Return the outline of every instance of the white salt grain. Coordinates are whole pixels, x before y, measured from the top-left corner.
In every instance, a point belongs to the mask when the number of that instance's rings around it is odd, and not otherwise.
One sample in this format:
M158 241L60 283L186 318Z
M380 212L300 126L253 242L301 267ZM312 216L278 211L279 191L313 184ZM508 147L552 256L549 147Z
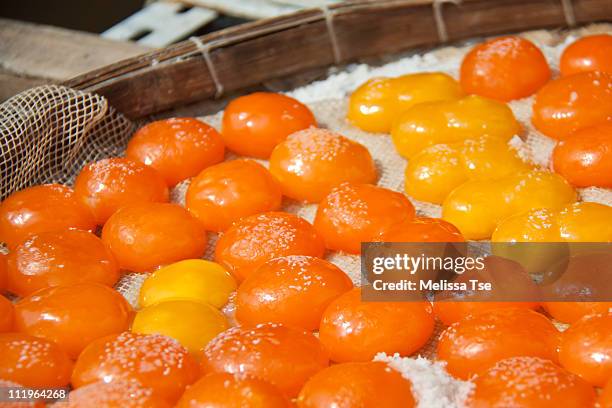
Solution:
M373 360L378 361L385 362L392 368L400 372L403 377L411 381L414 395L417 401L417 408L459 408L464 407L464 402L474 386L474 384L468 381L462 381L454 378L445 370L443 362L435 362L419 356L415 358L401 357L397 354L388 357L385 353L378 353Z

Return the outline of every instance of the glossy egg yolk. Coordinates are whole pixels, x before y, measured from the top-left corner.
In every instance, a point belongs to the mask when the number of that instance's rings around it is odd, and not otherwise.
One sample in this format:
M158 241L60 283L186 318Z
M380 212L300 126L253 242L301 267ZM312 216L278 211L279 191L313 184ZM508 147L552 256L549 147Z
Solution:
M280 212L269 212L240 219L219 238L215 250L215 260L231 272L236 279L242 281L264 262L277 257L291 255L304 255L322 257L325 250L323 242L311 224L296 215Z
M571 324L586 316L594 314L605 314L612 311L612 302L544 302L543 306L547 313L551 315L555 319L561 322Z
M459 85L453 78L446 74L434 72L426 73L411 74L393 78L374 78L364 83L353 92L350 97L347 117L350 122L361 129L370 132L389 132L395 119L405 110L419 103L444 100L450 100L459 98L463 95Z
M462 62L460 73L460 83L465 92L504 101L508 101L526 97L534 93L550 79L551 72L543 53L531 41L515 36L507 36L493 39L479 44L467 53Z
M83 408L87 407L108 408L170 408L171 404L164 399L156 395L151 388L144 387L134 380L126 380L107 383L102 381L92 383L79 388L70 392L67 402L59 402L57 408Z
M468 181L469 177L465 170L462 160L462 156L458 144L439 144L428 147L422 150L410 159L406 166L404 186L406 194L418 200L432 203L441 204L449 193L456 187Z
M376 166L367 148L362 145L343 136L324 129L312 128L291 134L286 140L275 147L270 158L270 171L281 184L284 195L298 201L317 202L327 195L332 188L344 182L361 183L375 183L377 176Z
M403 378L400 373L392 369L382 362L354 362L334 365L327 368L314 375L305 385L298 396L297 403L297 408L326 408L330 407L339 408L370 407L385 408L408 408L416 406L410 381Z
M608 34L601 34L582 37L571 44L566 48L561 56L560 63L560 68L561 74L565 76L587 71L602 71L612 73L612 35Z
M245 156L261 158L268 158L276 145L282 141L289 135L297 131L316 125L316 121L311 111L304 105L295 99L281 94L261 92L239 97L230 102L224 111L222 122L222 137L228 149L235 153Z
M74 188L76 198L89 208L99 225L103 225L110 216L119 208L131 204L153 202L168 202L168 189L163 178L155 169L135 161L124 158L108 158L86 165L80 172L75 181Z
M499 223L492 234L491 241L496 242L556 242L561 240L559 235L560 231L556 218L557 211L549 209L535 209L529 211L511 216Z
M556 174L542 171L528 171L498 179L495 183L477 180L464 183L452 191L447 197L443 204L443 219L453 224L459 229L466 239L485 239L490 237L499 223L510 216L538 208L546 208L557 209L574 202L576 198L576 193L570 185L562 178Z
M592 186L604 188L612 188L612 122L579 130L558 143L554 149L552 158L554 170L561 175L572 184L578 187L588 187Z
M144 272L151 271L158 266L167 264L186 259L201 257L204 253L207 241L206 232L201 223L184 208L176 204L158 203L148 203L123 207L111 216L105 225L102 232L102 239L108 246L122 269L135 272Z
M171 118L150 123L138 130L127 145L126 156L131 159L152 167L163 177L168 186L172 187L181 181L196 175L205 168L223 161L225 152L224 143L219 133L212 127L194 118Z
M123 296L113 289L99 284L77 284L73 285L53 287L41 290L19 301L15 306L15 327L18 331L53 341L66 351L71 358L76 358L79 354L89 343L98 338L126 330L129 325L131 308Z
M282 198L281 187L267 169L260 164L252 160L239 159L218 164L205 169L192 180L187 190L186 197L186 207L202 224L207 230L216 231L223 231L230 227L235 220L247 216L280 209Z
M8 287L11 292L21 297L29 295L37 290L53 286L67 285L79 283L99 283L111 287L118 281L120 274L118 265L108 247L96 236L90 232L75 230L68 230L60 232L48 232L31 236L8 255Z
M0 377L4 380L15 382L25 387L37 388L66 387L70 381L70 375L73 365L68 355L52 341L35 337L22 333L0 333Z
M595 401L596 395L594 389L587 383L578 377L566 371L549 360L530 356L517 356L500 361L477 377L474 381L475 387L466 402L466 407L471 408L500 407L523 407L528 408L560 406L570 408L592 407Z
M74 388L79 388L89 384L101 381L108 383L123 382L133 380L145 387L152 389L154 394L172 403L176 402L187 386L195 382L200 374L197 362L187 351L175 341L165 336L157 335L147 335L126 332L99 339L93 342L78 356L72 375L72 384Z
M13 331L14 321L14 307L11 301L4 296L0 295L0 333L9 332Z
M559 333L555 327L544 315L525 308L502 308L467 316L449 327L441 334L437 347L437 358L446 362L446 370L454 376L461 379L467 379L486 370L502 359L518 356L528 356L539 357L555 361L557 360L557 349L559 342Z
M257 268L239 287L236 298L236 318L242 325L254 325L267 322L281 323L310 330L318 329L323 312L330 302L353 287L351 279L341 270L333 264L322 259L313 257L295 255L272 259Z
M31 187L9 195L0 205L0 241L5 242L9 248L13 249L32 234L44 232L54 232L73 229L92 231L96 224L94 218L89 209L78 200L71 188L57 184L50 184Z
M328 355L322 348L317 338L311 333L304 330L276 324L261 324L253 328L235 327L228 330L216 337L205 349L201 367L203 373L220 373L241 374L258 378L268 382L277 387L288 397L295 397L305 382L313 375L329 365Z
M8 276L8 258L6 254L0 253L0 294L4 294L7 290Z
M433 309L429 303L417 302L366 302L361 300L361 291L358 287L338 297L328 306L322 317L319 332L321 343L334 362L346 362L369 361L379 352L390 354L398 353L403 356L410 355L424 346L433 333L434 325Z
M269 383L256 378L224 373L208 374L189 387L178 402L176 408L208 407L221 408L247 407L252 408L288 408L293 407L288 399L275 387Z
M559 351L559 360L562 366L571 372L579 376L594 386L603 387L612 376L612 313L586 316L571 325L562 335Z
M515 214L535 208L547 208L556 209L574 203L577 198L575 190L562 178L553 173L535 170L517 174L500 180L500 184L504 184L504 201L509 203L508 209L510 214Z
M391 190L367 184L359 184L343 183L331 191L319 204L314 222L314 227L323 239L327 248L354 254L359 254L361 250L361 242L373 241L383 232L398 223L414 219L415 211L413 206L405 195Z
M408 195L418 200L441 204L452 190L467 181L472 180L494 180L523 171L529 170L530 166L519 158L517 152L501 139L484 135L476 139L468 139L461 143L451 144L440 144L429 147L412 157L407 165L405 173L405 190Z
M189 300L169 300L146 307L138 311L135 315L131 330L136 333L149 334L160 334L165 335L176 340L193 354L197 356L210 340L229 327L226 317L219 310L208 304L202 302Z
M585 72L559 78L550 82L540 89L536 95L533 107L532 124L541 132L547 136L559 140L563 140L578 130L612 121L612 73L597 72Z
M521 132L520 126L509 107L500 102L474 95L457 100L425 103L416 105L402 113L395 122L391 131L391 135L395 146L400 155L409 159L425 148L439 143L454 143L486 135L506 141Z
M219 309L226 304L231 293L236 290L236 283L230 273L217 263L200 259L191 259L174 263L163 267L154 272L144 281L139 293L139 307L146 307L163 301L176 300L189 300L205 302Z
M502 242L608 242L612 241L612 225L604 221L612 219L612 207L597 203L589 202L578 202L555 211L542 209L533 210L510 217L499 224L492 236L492 241Z
M378 241L385 242L463 242L464 238L455 226L441 219L435 218L417 217L411 220L402 222L386 230L378 237Z
M449 326L459 321L468 316L503 308L518 308L535 309L540 305L535 302L506 302L484 301L479 302L465 301L439 301L434 303L434 312L437 318L445 325Z

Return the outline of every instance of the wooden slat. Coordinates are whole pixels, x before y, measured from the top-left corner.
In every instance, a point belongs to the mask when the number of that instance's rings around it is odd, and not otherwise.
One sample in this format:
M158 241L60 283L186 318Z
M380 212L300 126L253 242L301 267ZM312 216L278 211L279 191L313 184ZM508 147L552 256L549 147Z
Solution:
M82 32L0 18L0 67L19 76L62 81L75 76L112 63L117 61L147 52L150 48L136 44L104 39L96 35Z
M0 68L0 103L20 92L29 88L44 84L49 82L49 80L38 78L34 78L22 76L9 71L4 70Z
M317 4L311 0L268 0L273 3L289 5L297 6L303 8L312 7ZM331 5L330 4L338 3L343 0L321 0L316 3Z
M194 6L212 9L224 14L249 19L255 19L270 18L297 11L300 7L284 4L275 4L267 0L180 0L182 3L189 4Z
M149 5L101 34L105 38L124 41L133 40L142 45L157 48L171 44L186 37L215 19L218 15L215 11L198 7L194 7L182 13L183 5L176 2L160 1ZM144 32L149 34L141 36Z
M211 44L210 56L225 91L236 90L276 78L335 64L324 14L319 10L306 10L288 16L247 24L201 37L202 42ZM205 60L192 42L183 42L158 51L115 64L69 81L67 85L103 94L121 111L134 118L157 112L190 102L212 97L217 92ZM385 55L419 47L434 46L441 43L434 16L431 0L371 0L348 2L330 6L342 62L350 62L364 57ZM560 0L465 0L460 5L446 4L442 9L450 41L473 37L520 31L537 28L565 27L566 21ZM573 0L577 23L612 20L612 0Z

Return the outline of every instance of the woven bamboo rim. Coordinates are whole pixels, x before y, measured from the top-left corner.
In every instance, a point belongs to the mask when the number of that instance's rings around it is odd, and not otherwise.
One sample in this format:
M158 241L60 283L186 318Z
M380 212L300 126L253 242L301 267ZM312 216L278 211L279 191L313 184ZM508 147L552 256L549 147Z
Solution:
M522 31L538 28L556 28L603 21L612 21L612 1L608 0L364 0L341 3L328 7L305 10L285 16L246 24L188 40L141 56L125 60L85 74L65 82L66 86L100 94L108 98L112 105L129 117L134 119L196 101L208 99L274 79L294 75L312 69L351 62L365 57L380 56L475 37Z

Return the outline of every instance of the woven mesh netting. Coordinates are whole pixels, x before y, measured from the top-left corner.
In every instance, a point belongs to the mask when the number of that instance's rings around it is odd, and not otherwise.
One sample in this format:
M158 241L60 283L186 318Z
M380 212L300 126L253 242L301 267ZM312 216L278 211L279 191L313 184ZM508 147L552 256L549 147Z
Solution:
M99 158L120 155L136 126L112 109L103 97L54 85L33 88L15 96L0 105L0 168L2 176L0 184L0 198L4 198L10 193L32 185L52 182L71 183L73 178L84 164Z

